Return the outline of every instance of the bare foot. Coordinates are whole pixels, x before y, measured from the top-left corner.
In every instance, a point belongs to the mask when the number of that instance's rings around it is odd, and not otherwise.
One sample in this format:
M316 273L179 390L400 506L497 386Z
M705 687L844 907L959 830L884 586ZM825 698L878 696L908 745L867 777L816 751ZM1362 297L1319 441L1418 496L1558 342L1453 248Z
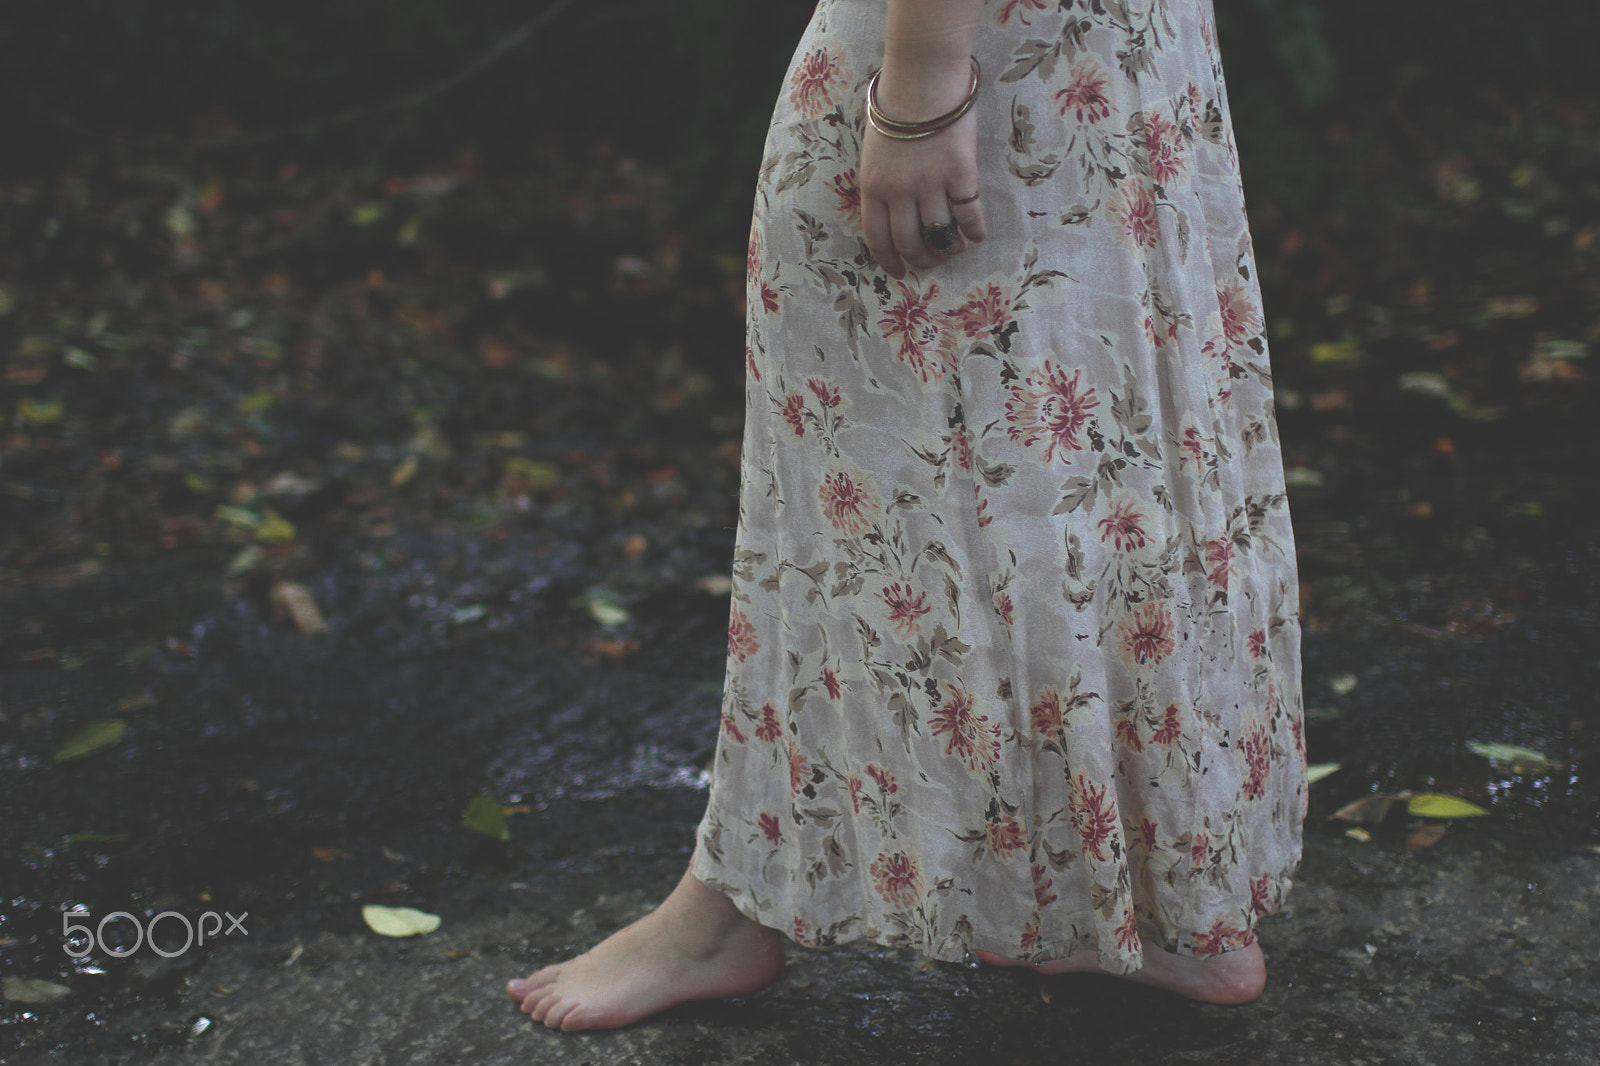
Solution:
M745 917L723 893L710 889L686 872L674 892L649 915L622 929L579 957L539 970L526 979L509 981L506 989L523 1011L549 1028L570 1031L623 1027L677 1004L693 1000L724 998L752 992L776 980L784 966L783 936Z
M1265 959L1258 942L1245 947L1206 959L1198 959L1159 950L1145 950L1143 967L1133 973L1115 976L1160 988L1197 1001L1220 1004L1244 1004L1259 998L1265 986ZM975 953L984 963L1004 967L1027 967L1046 975L1069 973L1100 973L1097 951L1086 949L1065 959L1034 965L982 951Z

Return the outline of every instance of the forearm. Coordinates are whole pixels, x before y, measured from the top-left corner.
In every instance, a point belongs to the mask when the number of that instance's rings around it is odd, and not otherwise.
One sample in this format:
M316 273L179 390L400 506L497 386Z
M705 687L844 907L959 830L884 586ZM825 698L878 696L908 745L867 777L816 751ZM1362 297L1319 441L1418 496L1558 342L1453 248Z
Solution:
M914 122L942 112L963 98L970 78L970 55L985 0L888 0L884 66L879 85L880 103L890 116Z

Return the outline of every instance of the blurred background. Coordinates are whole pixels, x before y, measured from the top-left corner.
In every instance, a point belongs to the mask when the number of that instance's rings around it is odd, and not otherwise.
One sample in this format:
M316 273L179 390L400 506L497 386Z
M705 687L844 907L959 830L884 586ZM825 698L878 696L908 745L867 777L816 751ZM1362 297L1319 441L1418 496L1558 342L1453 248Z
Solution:
M50 929L64 903L178 905L223 891L309 929L334 899L415 900L456 876L575 857L614 830L621 851L688 839L716 716L742 416L744 245L761 138L809 6L802 3L328 0L11 0L0 11L0 864L0 960L70 979ZM1311 760L1342 766L1314 788L1315 817L1372 794L1433 790L1467 798L1528 839L1595 848L1597 692L1596 346L1600 344L1600 97L1591 68L1600 8L1526 9L1475 0L1366 7L1291 0L1216 0L1263 292L1301 568ZM106 961L101 1007L145 987ZM1399 818L1361 830L1434 847ZM507 817L461 821L475 795Z

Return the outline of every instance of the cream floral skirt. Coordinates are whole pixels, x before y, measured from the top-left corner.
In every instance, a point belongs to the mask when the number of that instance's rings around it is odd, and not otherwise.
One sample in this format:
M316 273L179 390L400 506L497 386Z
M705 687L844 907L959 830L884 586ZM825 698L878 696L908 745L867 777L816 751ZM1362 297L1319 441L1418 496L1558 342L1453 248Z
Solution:
M991 239L936 269L895 281L876 268L861 236L857 179L866 80L881 60L884 0L822 0L796 54L766 142L748 256L747 421L724 700L713 782L691 870L757 920L813 947L864 938L953 961L978 948L1037 962L1093 948L1107 971L1137 970L1145 945L1203 958L1253 943L1258 918L1279 908L1299 859L1306 794L1296 565L1258 287L1209 0L990 0L978 38L981 187Z

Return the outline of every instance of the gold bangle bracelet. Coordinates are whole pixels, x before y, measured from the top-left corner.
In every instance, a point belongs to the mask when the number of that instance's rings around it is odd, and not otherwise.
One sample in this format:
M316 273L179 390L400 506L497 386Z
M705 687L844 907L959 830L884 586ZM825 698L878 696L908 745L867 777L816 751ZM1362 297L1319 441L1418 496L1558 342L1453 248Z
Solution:
M931 136L951 126L967 113L975 103L981 77L981 68L975 56L971 60L972 72L968 90L962 102L950 111L930 119L917 122L904 122L892 119L882 113L877 101L877 87L881 69L875 72L869 81L867 93L867 117L873 128L883 135L892 139L913 140Z

